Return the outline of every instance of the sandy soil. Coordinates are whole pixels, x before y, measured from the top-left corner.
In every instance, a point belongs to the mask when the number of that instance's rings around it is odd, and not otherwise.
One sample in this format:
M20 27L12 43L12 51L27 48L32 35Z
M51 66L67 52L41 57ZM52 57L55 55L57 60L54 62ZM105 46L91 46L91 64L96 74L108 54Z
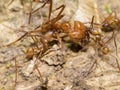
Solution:
M7 44L15 40L25 33L21 31L23 30L28 31L32 29L41 24L42 24L43 20L43 19L42 15L46 16L47 14L48 6L45 7L44 10L40 11L34 15L32 16L30 25L28 25L28 16L29 15L25 14L29 12L29 4L27 0L24 0L24 5L21 4L19 0L14 1L10 6L7 6L8 0L0 0L0 56L0 90L14 90L12 89L19 90L120 90L120 75L118 66L116 60L115 55L116 57L116 52L113 39L109 45L110 53L106 54L108 55L103 55L99 54L99 51L95 51L96 48L95 43L86 45L83 50L78 50L78 52L74 52L74 51L67 47L66 43L64 43L64 48L62 51L58 45L53 45L46 53L50 51L52 51L51 52L47 54L40 60L38 60L38 67L41 73L42 77L42 80L37 70L33 70L34 65L36 57L34 57L30 60L27 59L25 54L26 50L33 42L30 37L27 37L18 42L14 45L7 47L2 47L3 44ZM55 8L60 5L65 3L66 7L64 12L65 16L62 21L69 20L72 24L74 20L79 20L83 22L90 22L93 15L96 15L96 13L91 6L93 6L96 1L88 0L83 1L77 0L54 0L54 3L53 8ZM99 22L103 20L108 14L107 10L105 8L110 6L109 10L110 9L117 12L118 18L120 14L119 10L120 6L119 4L120 2L119 0L98 0L97 5L100 12L99 14L100 16L100 20ZM116 39L117 43L118 55L120 58L120 39L120 35L119 31L116 31ZM16 61L17 59L18 69L18 74L17 81L15 89L14 87L14 83L16 75L15 72L16 68L15 67L15 61L14 57L16 57L17 56ZM107 39L111 38L112 32L103 32ZM35 2L33 8L36 8L40 6L36 3ZM57 12L52 14L52 18L55 16ZM119 57L118 59L118 63L120 63ZM23 26L27 26L28 27L23 27Z

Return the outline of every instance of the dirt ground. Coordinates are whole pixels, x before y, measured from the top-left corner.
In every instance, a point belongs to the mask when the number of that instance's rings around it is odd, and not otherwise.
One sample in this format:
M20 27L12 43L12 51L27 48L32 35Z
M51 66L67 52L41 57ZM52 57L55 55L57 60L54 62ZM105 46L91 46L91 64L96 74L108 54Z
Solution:
M74 44L71 51L70 47L69 49L67 44L64 44L64 48L62 51L59 46L55 44L46 52L47 54L38 61L38 67L42 76L42 80L37 70L33 70L34 65L36 57L34 57L30 60L27 59L25 54L26 50L33 42L31 38L27 37L18 42L14 45L7 47L1 46L16 40L25 33L22 31L27 31L31 30L39 25L41 25L44 21L42 16L48 15L48 6L47 6L31 17L31 23L32 24L28 25L28 21L29 5L29 0L23 0L23 6L19 0L15 0L11 5L7 6L9 0L0 0L0 90L14 90L12 89L19 90L120 90L120 75L118 65L116 61L116 51L113 40L108 44L110 51L107 55L99 54L99 51L96 51L95 43L86 45L83 49L76 52L74 50ZM83 22L90 22L93 15L100 17L94 21L99 23L112 11L116 12L118 17L120 18L120 13L119 8L120 10L119 0L64 0L54 0L53 9L63 4L67 5L63 13L66 16L60 21L65 21L69 20L72 24L74 20L79 20ZM118 63L120 63L120 35L119 31L116 31L116 36L118 56ZM15 60L17 60L18 67L17 72L18 75L17 80L16 87L14 88L14 83L16 75ZM102 32L106 39L110 38L113 32ZM38 8L41 4L34 3L33 8ZM52 14L52 18L58 13L56 12ZM17 59L13 58L17 56ZM96 9L97 6L98 12Z

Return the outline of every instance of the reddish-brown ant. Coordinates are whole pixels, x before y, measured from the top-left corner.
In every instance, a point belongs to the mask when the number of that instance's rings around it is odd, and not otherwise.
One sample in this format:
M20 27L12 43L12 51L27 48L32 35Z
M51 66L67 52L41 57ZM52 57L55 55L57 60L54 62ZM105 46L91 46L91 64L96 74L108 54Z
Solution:
M101 28L104 32L108 32L112 31L113 32L112 36L106 43L106 44L109 43L113 38L115 46L116 50L116 54L117 58L118 56L117 46L116 40L115 36L116 38L116 33L115 32L120 29L120 21L117 16L116 12L112 12L109 16L105 18L106 19L102 22L102 26L101 27L103 28ZM120 66L118 62L118 59L114 56L112 56L116 58L117 65L120 71Z
M93 17L91 25L92 27L88 28L81 22L79 21L74 21L74 27L72 27L72 25L68 22L57 22L62 18L63 18L64 15L61 15L61 14L64 9L64 5L63 4L62 10L60 12L55 18L51 19L50 20L51 12L49 9L49 13L50 13L48 17L49 19L48 21L42 24L42 26L38 26L42 28L37 30L36 29L25 33L24 35L15 41L7 45L8 46L13 44L20 40L27 35L31 37L32 37L33 41L34 39L35 46L28 48L26 54L28 58L32 58L35 54L37 58L36 61L37 63L37 59L40 59L44 54L45 51L49 49L49 47L48 43L52 41L57 40L60 44L61 42L61 38L59 36L60 33L65 33L69 38L70 36L70 40L76 43L81 42L83 43L87 38L88 41L91 37L89 36L92 35L93 37L93 39L97 45L99 45L98 47L100 48L103 53L103 54L107 54L109 51L109 47L108 49L107 44L111 39L111 38L106 42L105 42L102 40L99 32L94 30L94 27L92 25L93 25L93 21L94 17ZM39 73L39 71L36 64L35 65L35 66L38 71ZM57 9L59 9L58 7ZM52 8L52 5L51 6ZM40 75L41 77L41 74Z
M120 22L120 21L117 17L116 13L114 12L113 12L107 17L106 17L102 24L102 30L108 32L106 31L111 31L120 29L120 24L119 26Z
M55 28L53 27L51 28L52 24L54 24L61 19L64 15L60 15L64 8L60 11L59 15L57 15L57 17L50 20L42 24L42 29L40 30L33 30L28 32L24 32L26 33L21 37L15 41L7 45L3 45L5 46L9 46L12 45L18 41L20 40L27 35L31 37L33 40L35 44L35 45L27 49L26 56L29 58L33 58L31 57L36 56L37 60L36 58L35 65L35 67L39 74L41 79L42 79L42 83L43 81L43 80L40 73L39 69L37 68L37 64L36 64L38 59L39 59L43 56L45 51L49 49L48 42L50 42L54 40L56 40L60 42L61 44L61 41L59 37L57 35L57 31L51 30L49 32L49 29ZM15 85L17 81L17 76L16 74ZM17 68L17 64L14 65L16 65L16 69ZM56 9L62 8L60 7ZM48 37L49 35L49 39ZM16 59L15 62L16 63Z
M102 24L102 30L106 32L112 31L113 33L111 40L113 37L116 49L116 56L117 54L117 46L115 36L116 35L115 32L116 31L120 29L120 25L118 24L120 24L120 20L118 18L116 14L116 12L112 12L108 17L106 17ZM110 41L109 39L108 43Z

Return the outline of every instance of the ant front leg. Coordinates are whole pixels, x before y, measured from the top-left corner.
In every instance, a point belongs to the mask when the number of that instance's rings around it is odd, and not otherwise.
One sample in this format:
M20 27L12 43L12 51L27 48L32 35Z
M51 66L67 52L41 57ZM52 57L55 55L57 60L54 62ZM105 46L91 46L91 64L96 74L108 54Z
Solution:
M30 35L33 33L37 33L41 31L42 30L33 30L29 32L25 32L21 37L14 41L6 45L2 45L3 47L10 46L14 44L24 38L25 36Z
M29 49L31 49L31 48L29 48L27 53L29 57L32 57L33 58L33 56L35 56L36 55L35 60L33 59L35 64L34 64L34 70L32 71L37 70L38 74L39 74L41 82L43 83L43 79L40 71L38 67L38 59L40 59L42 55L42 52L43 52L43 47L40 47L41 43L40 44L38 38L35 35L30 34L30 36L33 40L36 45L36 47L31 50L29 50ZM33 53L31 54L31 53ZM31 55L33 55L31 56ZM35 48L36 48L36 49ZM35 49L35 50L34 49Z
M29 33L27 31L26 33L16 40L6 45L3 45L3 47L10 46L21 40L23 38Z
M14 57L13 57L15 65L15 77L14 86L13 88L14 90L17 84L18 78L18 68L17 57L19 56L23 56L25 54L21 54L19 55L18 55Z

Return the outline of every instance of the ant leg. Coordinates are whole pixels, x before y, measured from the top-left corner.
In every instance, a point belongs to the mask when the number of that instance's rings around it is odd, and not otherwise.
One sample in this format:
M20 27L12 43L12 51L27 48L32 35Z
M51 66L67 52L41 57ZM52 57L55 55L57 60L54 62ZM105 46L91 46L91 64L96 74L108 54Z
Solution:
M119 70L120 72L120 65L117 58L116 59L117 66Z
M46 25L53 24L54 24L58 21L64 17L64 15L60 15L56 17L49 21L45 23Z
M40 49L39 46L41 44L42 43L43 45L44 51L48 49L48 42L45 38L44 36L40 35L30 35L33 40L36 44L37 48ZM40 37L40 43L38 43L38 40L36 36Z
M14 89L16 87L18 75L18 67L16 57L14 58L15 62L15 80Z
M32 1L30 0L30 11L29 16L28 23L29 25L31 21L32 11Z
M49 28L49 25L53 25L58 21L64 17L64 15L61 15L57 17L52 19L53 20L50 20L44 23L43 25L46 25L46 28L48 26ZM40 25L35 28L36 29L37 29L42 26Z
M95 16L93 16L92 19L91 24L89 29L91 30L89 32L93 35L100 35L99 30L95 30L94 28L95 27L93 26L98 24L94 23ZM99 27L99 24L98 25Z
M35 64L35 68L37 71L40 77L41 82L43 83L43 79L40 71L36 63ZM37 61L36 60L36 62L37 62Z
M114 39L114 43L116 51L116 55L117 57L116 57L112 55L110 56L113 56L116 60L117 65L119 70L120 70L120 66L117 58L118 56L118 53L116 40L115 35L116 37L115 32L115 30L113 30L113 33L111 38L106 42L105 43L105 44L110 42L111 39L112 41L112 37Z
M19 56L23 56L25 54L21 54L19 55L18 55L14 57L13 58L13 59L15 63L15 83L13 88L15 88L17 83L18 75L18 66L17 59L15 59Z
M61 9L57 16L57 17L60 16L63 11L65 7L65 5L62 5L60 6L54 10L53 11L53 12L57 10Z
M48 22L50 20L52 9L52 0L50 0L49 4L50 3L49 11Z
M36 46L39 50L39 47L38 40L36 36L30 35L30 36L33 40L35 44L36 42Z
M6 45L2 45L3 47L10 46L14 44L19 41L26 36L32 34L30 33L35 33L36 32L37 33L41 31L42 30L33 30L29 32L25 32L25 34L21 36L21 37L14 41Z
M117 45L115 35L115 31L114 29L112 35L110 39L104 43L104 45L110 43L110 42L113 38L114 42L114 43L116 51L116 56L118 56L117 47Z
M36 69L40 77L40 79L42 82L43 84L43 79L40 71L37 64L37 62L38 64L37 59L39 59L39 53L41 58L42 52L41 54L42 50L40 50L38 55L35 61L35 63L34 68L35 66L34 71ZM38 40L36 36L34 35L30 35L33 40L36 44L37 48L40 49L37 43L38 43Z
M9 0L8 4L6 5L8 6L12 4L14 0Z
M40 9L44 7L47 3L44 3L43 5L32 12L32 14L33 14L39 10Z
M115 36L117 35L114 35L113 40L114 38L114 43L116 51L116 55L117 57L114 58L116 58L116 62L119 70L120 72L120 65L117 58L118 57L119 58L118 54L117 45L116 39Z
M40 71L37 64L38 62L37 63L38 59L40 59L42 56L42 50L40 50L38 55L35 61L35 65L34 68L35 66L34 71L36 69L40 77L40 79L42 82L43 84L44 80L43 79Z
M108 43L110 43L110 41L114 38L115 34L115 33L114 29L112 35L109 40L104 43L104 45Z
M10 46L21 40L23 38L29 33L27 31L25 34L16 40L6 45L3 45L3 47L8 46Z
M117 57L113 56L115 55L109 54L112 56L116 59L117 66L120 72L120 65L118 61Z
M114 36L113 40L114 38L114 43L116 51L116 56L118 56L117 44L115 36Z
M63 51L63 47L64 48L62 43L62 39L58 36L58 33L55 33L59 44L60 49Z
M50 3L49 10L48 21L50 20L52 9L52 0L49 0L49 5ZM45 6L47 3L46 1L42 6L33 11L32 13L34 13Z
M92 19L90 27L90 29L93 29L94 20L95 16L93 16Z

